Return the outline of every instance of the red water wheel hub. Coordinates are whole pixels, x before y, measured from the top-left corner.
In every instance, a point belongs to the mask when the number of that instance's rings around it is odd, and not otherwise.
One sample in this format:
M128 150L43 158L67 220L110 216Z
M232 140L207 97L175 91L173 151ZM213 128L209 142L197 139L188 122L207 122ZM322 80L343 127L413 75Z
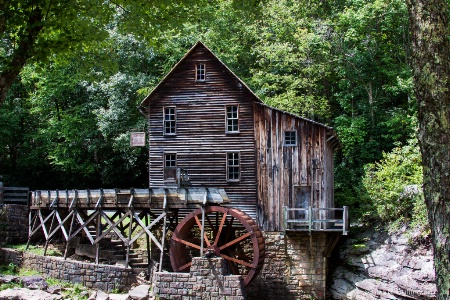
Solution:
M243 275L243 286L248 285L256 276L262 268L264 262L265 250L264 238L258 226L254 220L243 212L237 209L218 206L207 206L205 210L203 244L203 253L200 253L201 248L202 216L202 210L198 209L187 215L177 226L172 236L170 244L170 258L172 267L175 272L188 272L192 263L192 257L197 257L207 255L213 255L223 257L227 262L231 272L235 275Z

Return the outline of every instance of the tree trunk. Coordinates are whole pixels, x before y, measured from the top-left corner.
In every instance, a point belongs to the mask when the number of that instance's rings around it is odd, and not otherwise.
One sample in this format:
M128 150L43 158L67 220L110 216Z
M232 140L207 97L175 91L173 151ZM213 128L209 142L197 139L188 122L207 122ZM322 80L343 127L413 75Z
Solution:
M450 142L450 55L450 49L448 23L448 7L445 0L407 0L409 13L412 44L412 64L415 87L415 93L418 105L419 131L418 136L423 160L424 182L424 192L432 234L432 240L434 248L434 262L439 300L448 300L450 292Z

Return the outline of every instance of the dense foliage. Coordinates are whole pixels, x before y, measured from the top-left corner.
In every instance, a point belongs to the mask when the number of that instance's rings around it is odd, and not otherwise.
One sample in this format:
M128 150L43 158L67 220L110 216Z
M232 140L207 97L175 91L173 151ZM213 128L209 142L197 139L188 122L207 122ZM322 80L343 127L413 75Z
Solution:
M354 210L364 212L360 191L365 165L379 160L397 144L405 144L414 129L413 117L416 109L411 95L412 83L408 60L408 36L406 8L402 0L362 1L358 0L309 2L281 0L277 1L221 1L169 3L165 6L162 2L146 3L140 11L138 3L121 2L96 8L95 14L103 14L95 29L85 24L72 32L69 26L77 26L78 19L73 22L69 13L77 5L68 3L64 26L56 21L46 24L39 38L52 36L53 43L29 59L12 86L0 110L0 171L9 185L25 185L35 188L68 188L145 186L147 181L146 150L142 148L129 148L128 134L132 129L145 130L145 120L135 107L144 97L197 40L201 40L209 47L268 104L336 127L343 148L336 158L336 199L339 205L348 205ZM86 38L81 45L61 32L82 33ZM55 41L70 47L54 51ZM176 21L168 16L180 13L185 17ZM57 18L57 13L51 11L51 18ZM80 14L89 13L83 9Z
M429 233L426 208L421 187L423 180L421 157L418 144L416 139L410 139L406 145L396 147L391 152L383 153L383 158L381 161L365 165L365 174L362 180L359 195L364 204L363 218L366 222L381 221L389 224L394 229L406 224L411 224L412 229L420 231L424 235Z

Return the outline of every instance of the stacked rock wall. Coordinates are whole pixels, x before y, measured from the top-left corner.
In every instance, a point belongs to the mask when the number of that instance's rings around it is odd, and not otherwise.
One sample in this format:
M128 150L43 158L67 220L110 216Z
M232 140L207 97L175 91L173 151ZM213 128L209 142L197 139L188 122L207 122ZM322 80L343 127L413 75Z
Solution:
M293 233L285 234L282 232L265 232L266 253L264 266L259 275L246 289L247 299L311 299L326 299L326 291L327 262L324 254L327 238L326 234L316 233L310 235L306 233Z
M0 248L0 262L5 264L14 263L19 266L35 270L47 276L75 283L79 283L84 285L89 288L94 288L109 292L116 290L129 289L136 278L131 269L119 266L115 266L80 262L71 260L65 260L60 257L42 256L31 253L12 250L8 249Z
M15 243L13 244L23 243L27 242L28 236L28 213L29 209L27 205L7 204L0 209L0 245L4 244Z
M157 272L154 277L154 292L161 300L168 299L200 299L217 300L221 299L236 300L245 299L240 278L240 276L230 275L224 258L204 258L198 257L193 259L190 273L179 273Z
M22 252L17 250L11 249L0 248L0 264L3 265L7 265L11 263L16 265L17 266L21 266L22 264Z

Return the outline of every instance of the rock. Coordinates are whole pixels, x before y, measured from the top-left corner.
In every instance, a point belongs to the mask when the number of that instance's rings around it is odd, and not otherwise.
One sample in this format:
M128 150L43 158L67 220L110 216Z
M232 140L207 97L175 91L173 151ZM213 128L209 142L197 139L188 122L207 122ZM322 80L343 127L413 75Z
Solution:
M49 286L47 289L47 292L51 294L59 294L61 292L62 288L60 286L54 285L53 286Z
M98 290L96 296L96 298L94 299L99 300L108 300L110 299L108 294L107 294L104 292L100 290Z
M129 292L129 297L130 299L139 300L147 300L149 296L149 293L150 285L140 285L136 287Z
M35 289L45 290L48 288L48 284L46 282L43 277L39 276L25 276L21 278L24 288Z
M368 229L343 242L339 256L339 261L332 275L333 281L330 291L334 299L353 299L357 300L376 299L403 299L409 296L434 298L436 294L436 286L434 274L432 246L426 246L414 247L408 244L409 239L404 229L398 234L389 235L385 232Z
M127 300L129 299L129 295L127 294L109 294L109 299L112 300Z
M53 295L44 291L40 290L30 290L26 288L13 288L15 289L10 289L4 290L0 292L0 300L57 300L62 299L62 295Z
M126 266L126 261L124 260L120 260L116 262L115 266L127 267Z
M97 292L96 291L92 293L88 299L89 300L95 300L96 298Z
M7 275L3 276L0 276L0 284L5 283L18 283L20 280L19 276Z
M88 299L89 300L110 300L109 295L100 290L98 290L93 293L92 293Z

